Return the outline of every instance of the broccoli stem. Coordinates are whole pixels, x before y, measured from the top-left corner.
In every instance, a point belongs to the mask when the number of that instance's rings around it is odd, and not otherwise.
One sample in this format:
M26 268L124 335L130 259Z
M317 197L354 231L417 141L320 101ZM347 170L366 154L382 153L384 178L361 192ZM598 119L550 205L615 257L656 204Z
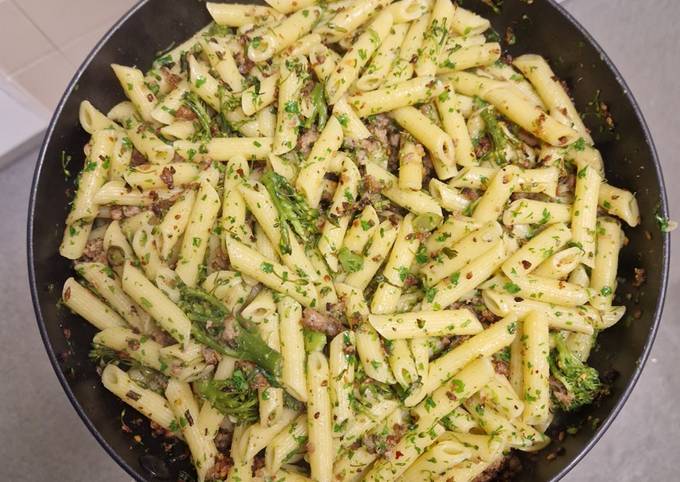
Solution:
M258 400L257 391L252 388L250 384L250 376L245 373L242 370L236 369L230 378L223 380L201 380L195 383L196 390L200 397L206 400L221 413L235 418L241 423L252 423L257 421L259 416L258 409Z
M499 125L493 110L489 107L480 110L480 115L485 124L485 128L491 139L493 146L492 153L495 158L496 164L501 166L507 163L504 150L507 144L507 140Z
M305 200L289 183L284 177L273 171L268 171L263 175L261 180L268 192L279 215L279 228L281 232L281 239L278 246L283 254L291 254L291 248L288 227L292 228L294 232L304 240L314 240L319 231L316 222L318 218L318 211L310 207Z
M247 326L247 322L238 316L235 317L236 338L227 345L219 339L211 335L206 327L206 322L211 321L223 331L223 321L230 314L226 307L214 296L199 289L183 286L181 290L181 299L179 305L192 321L192 334L196 341L214 350L223 355L250 361L258 365L267 377L274 382L280 376L281 364L281 358L280 353L270 348L254 329Z
M205 106L195 93L191 92L186 92L184 95L184 101L188 108L196 115L200 128L200 137L205 140L211 139L211 118Z
M319 130L323 129L328 119L328 108L325 99L325 90L322 83L316 83L311 93L312 110L304 125L305 128L311 128L316 121Z

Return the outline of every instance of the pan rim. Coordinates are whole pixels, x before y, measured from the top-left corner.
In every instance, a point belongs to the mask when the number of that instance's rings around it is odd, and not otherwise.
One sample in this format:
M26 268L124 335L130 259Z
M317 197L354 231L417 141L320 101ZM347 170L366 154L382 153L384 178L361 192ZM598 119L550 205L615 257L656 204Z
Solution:
M76 412L87 428L110 457L114 460L134 479L139 482L147 480L127 463L96 428L72 390L59 364L57 355L51 343L39 301L39 292L36 280L34 246L34 225L38 188L46 153L65 104L73 93L83 73L116 31L140 10L150 0L140 0L113 25L96 45L79 67L67 87L51 119L40 149L31 185L27 221L27 260L31 298L38 328L50 362L59 382ZM550 482L557 482L575 467L592 449L599 441L618 415L633 391L643 371L648 359L661 323L668 282L671 250L669 233L662 233L662 268L659 291L653 315L652 325L633 373L612 409L586 444L559 473L552 478ZM590 33L562 6L554 0L543 0L575 27L578 31L597 52L606 66L614 75L625 97L632 107L638 122L642 129L645 141L650 152L656 175L656 181L660 189L660 200L659 213L668 217L668 206L667 193L658 153L645 118L634 95L617 68L608 55Z

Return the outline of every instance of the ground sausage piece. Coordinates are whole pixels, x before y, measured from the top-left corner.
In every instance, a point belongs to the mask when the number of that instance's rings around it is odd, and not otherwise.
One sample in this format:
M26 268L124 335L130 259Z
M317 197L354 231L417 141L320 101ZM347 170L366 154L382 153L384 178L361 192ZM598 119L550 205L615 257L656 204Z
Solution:
M106 255L103 244L103 238L96 238L88 241L83 252L83 257L95 262L106 263L107 261Z
M303 314L302 325L316 331L322 332L329 336L335 336L343 330L343 326L341 322L328 314L321 313L311 308L305 308Z
M174 167L164 167L160 175L161 180L165 183L168 188L169 189L173 189L174 185L174 182L173 175L175 171Z
M220 358L215 350L209 349L211 348L205 348L205 346L202 350L202 354L205 360L206 364L211 365L216 365L220 362Z
M517 475L522 469L522 465L520 459L513 455L507 455L499 458L495 461L483 472L472 481L475 482L489 482L493 481L497 482L514 480Z
M162 75L166 81L173 89L182 81L182 77L172 72L172 71L165 66L160 69Z
M195 120L197 117L195 113L189 108L188 107L183 105L176 110L175 114L175 118L178 119L184 120L191 121Z
M505 361L496 359L494 359L493 364L495 372L501 375L508 377L510 374L510 370L509 363Z
M148 162L145 156L140 152L136 149L133 149L130 164L130 166L135 167L145 164L149 163Z
M570 406L573 400L573 396L569 394L564 385L556 379L554 377L550 377L549 382L550 390L552 395L561 405L566 406Z
M318 138L319 137L319 133L315 128L311 128L306 131L299 137L297 145L300 152L306 157L308 156L310 152L312 147Z
M366 192L373 193L377 193L381 191L381 183L377 179L370 175L366 175L364 178L364 188Z
M233 465L232 459L228 456L221 453L218 453L215 459L213 467L210 469L206 475L206 480L226 480L228 476L229 472Z

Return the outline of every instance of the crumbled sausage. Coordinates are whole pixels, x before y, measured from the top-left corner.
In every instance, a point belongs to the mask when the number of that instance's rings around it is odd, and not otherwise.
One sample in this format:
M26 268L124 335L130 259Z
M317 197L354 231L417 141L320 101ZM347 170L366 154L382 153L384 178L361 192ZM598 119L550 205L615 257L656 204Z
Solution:
M340 321L329 314L319 312L310 308L305 308L303 314L302 325L316 331L322 332L329 336L335 336L343 330L343 326Z
M87 241L85 248L83 252L83 257L90 261L103 263L107 262L106 254L104 249L103 242L103 238L96 238Z

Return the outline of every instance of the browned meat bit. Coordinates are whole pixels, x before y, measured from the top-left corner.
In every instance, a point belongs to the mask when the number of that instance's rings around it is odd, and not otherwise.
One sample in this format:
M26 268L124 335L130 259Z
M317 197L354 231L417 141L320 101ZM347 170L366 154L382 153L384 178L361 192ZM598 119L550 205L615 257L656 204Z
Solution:
M510 375L510 370L509 363L505 361L493 358L493 362L494 368L496 373L506 376L506 377Z
M304 308L302 323L307 328L324 333L329 336L335 336L343 330L343 324L337 319L328 314L322 313L310 308Z
M137 149L133 149L131 157L130 166L135 167L148 163L148 161L144 155L139 151Z
M349 318L348 320L349 326L353 329L357 327L362 323L363 319L362 315L358 312L354 312Z
M392 147L396 148L399 147L401 140L401 134L397 132L389 135L389 143Z
M423 169L423 186L428 185L430 179L435 176L434 168L431 157L427 151L426 151L422 159Z
M367 128L378 141L384 146L389 145L388 132L389 127L391 122L389 118L384 114L379 114L374 117L372 121L368 123Z
M235 326L236 321L233 317L229 316L223 320L224 328L222 335L223 340L228 343L234 341L238 335L236 329L236 324Z
M492 144L490 140L487 136L482 136L479 140L477 145L475 148L475 156L479 159L481 159L487 155L490 151L492 147Z
M479 194L474 190L466 187L461 190L461 194L467 199L473 202L479 198Z
M112 220L119 220L131 217L136 215L142 212L141 208L137 206L111 206L109 209L109 214Z
M170 85L174 88L182 81L182 77L172 72L171 70L164 66L160 70L161 74L169 85Z
M507 455L509 456L500 457L483 472L472 481L475 482L501 482L499 481L508 482L514 480L518 474L522 469L522 464L519 458L513 455Z
M565 448L561 446L552 451L545 456L546 460L551 461L555 460L557 457L562 455L566 452Z
M318 138L319 134L318 130L314 127L307 130L299 137L297 145L299 152L303 154L306 158L310 152L312 147Z
M407 431L407 425L395 423L392 428L392 433L386 437L386 442L388 449L390 449L397 445L403 437Z
M141 346L140 341L134 338L129 338L131 339L127 339L127 345L129 350L132 351L137 351L140 347Z
M255 63L245 54L246 48L249 42L249 39L247 35L243 35L239 37L239 42L242 46L242 50L238 51L235 56L236 63L239 67L239 71L242 75L246 75L252 70L255 65Z
M551 376L549 380L550 390L553 397L563 406L570 406L573 401L573 397L567 390L561 382Z
M197 117L193 110L183 104L182 106L178 108L175 112L175 118L181 120L192 121L196 119Z
M256 477L260 477L264 474L261 473L265 465L265 460L263 456L257 456L254 458L253 465L253 473Z
M202 354L207 365L216 365L220 362L220 358L217 352L216 351L209 348L204 347L203 349L202 347Z
M381 183L377 179L370 175L366 175L363 180L364 180L363 184L365 192L372 193L378 193L381 191L382 187Z
M222 270L227 270L230 265L226 255L221 248L218 251L212 261L212 268L217 271Z
M230 470L233 465L233 460L228 456L219 452L215 458L213 467L207 472L206 476L206 480L226 480L228 476Z
M160 218L162 218L167 210L173 205L175 199L156 199L152 204L151 208L154 214Z
M267 380L264 375L262 375L259 371L255 373L255 374L250 382L250 385L252 389L262 389L266 388L270 386Z
M174 185L174 180L173 176L176 171L175 171L174 167L169 167L165 166L160 175L161 180L165 183L168 189L173 189Z
M573 193L575 187L576 181L576 177L573 173L560 178L558 184L557 195L561 196L568 193Z
M216 436L214 440L217 450L220 452L228 454L230 451L233 433L230 431L220 430Z
M516 134L519 140L534 148L540 147L540 142L535 136L520 128Z
M96 238L88 241L83 252L83 256L86 260L103 263L107 262L106 254L104 249L103 242L103 238Z
M646 281L646 270L643 268L634 268L634 280L632 284L632 286L637 288L643 285Z
M336 319L341 320L345 317L344 316L346 306L345 301L341 300L336 303L327 303L326 307L326 311L327 311L329 315Z

